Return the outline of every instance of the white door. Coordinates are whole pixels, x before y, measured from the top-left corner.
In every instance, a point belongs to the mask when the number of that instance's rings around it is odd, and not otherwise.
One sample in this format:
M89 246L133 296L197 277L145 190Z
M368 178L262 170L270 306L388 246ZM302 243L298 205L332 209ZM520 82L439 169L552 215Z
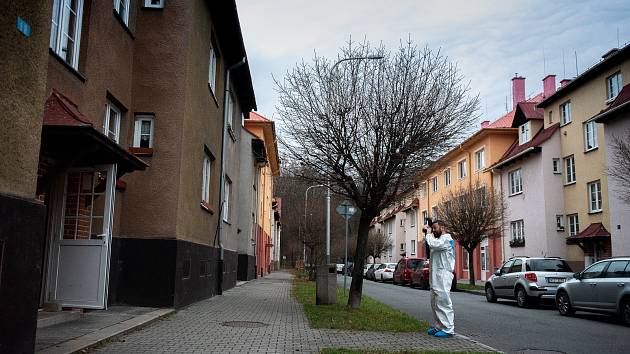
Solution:
M488 253L488 241L489 240L485 239L481 242L480 252L481 274L481 280L485 282L487 280L488 260L489 260Z
M113 212L116 165L104 165L91 168L69 170L58 182L57 193L53 193L50 232L51 242L47 284L47 301L70 307L91 308L104 309L106 305Z

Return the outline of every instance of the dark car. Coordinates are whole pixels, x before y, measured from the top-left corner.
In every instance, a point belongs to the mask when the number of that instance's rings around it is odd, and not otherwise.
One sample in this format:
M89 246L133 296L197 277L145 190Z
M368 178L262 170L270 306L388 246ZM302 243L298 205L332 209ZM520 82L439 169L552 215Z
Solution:
M393 279L393 284L395 285L399 284L404 285L411 283L411 272L418 266L424 264L425 260L420 258L402 258L398 263L394 272Z
M373 264L372 264L366 273L365 277L366 279L375 281L375 274L374 276L375 271L382 265L379 263L375 263Z
M422 289L429 289L429 262L430 261L426 260L421 262L416 265L416 268L411 270L411 274L410 287L418 287Z

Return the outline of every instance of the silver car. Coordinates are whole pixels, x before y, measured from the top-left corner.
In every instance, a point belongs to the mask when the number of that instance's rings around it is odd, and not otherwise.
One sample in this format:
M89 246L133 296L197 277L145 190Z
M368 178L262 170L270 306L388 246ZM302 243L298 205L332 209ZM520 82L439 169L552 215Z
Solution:
M572 315L577 311L582 311L613 314L618 314L626 325L630 325L630 257L617 257L595 263L581 272L575 274L573 278L559 286L556 297L556 304L560 314L565 316Z
M519 307L528 307L533 304L542 299L554 300L558 286L573 277L573 273L569 265L563 259L552 257L537 258L523 257L513 257L503 264L490 279L486 282L485 287L486 298L488 302L496 302L498 298L516 299L517 303Z

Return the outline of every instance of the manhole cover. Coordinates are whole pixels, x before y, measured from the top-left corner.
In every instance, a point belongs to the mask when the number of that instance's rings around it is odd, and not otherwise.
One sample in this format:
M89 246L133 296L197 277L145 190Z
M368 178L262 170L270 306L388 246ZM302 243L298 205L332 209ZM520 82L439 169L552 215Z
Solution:
M231 327L252 328L256 328L268 326L268 324L260 322L250 321L229 321L227 322L223 322L222 325L225 326Z

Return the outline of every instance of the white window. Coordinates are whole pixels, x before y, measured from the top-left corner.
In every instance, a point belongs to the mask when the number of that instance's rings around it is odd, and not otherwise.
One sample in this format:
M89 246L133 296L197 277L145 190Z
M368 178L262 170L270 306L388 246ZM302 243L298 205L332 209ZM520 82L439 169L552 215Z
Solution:
M589 151L594 149L598 147L597 136L597 126L595 121L591 121L584 123L584 139L585 151Z
M110 102L108 102L106 106L106 112L103 129L104 134L117 143L119 143L120 124L121 116L121 112L115 105Z
M432 179L432 189L434 193L438 191L438 177L436 176L435 175Z
M405 219L400 219L400 227L404 227L405 225Z
M212 161L210 157L206 153L206 156L204 156L202 174L202 201L208 203L210 202L211 176L212 165Z
M400 243L400 251L404 251L405 249L405 243Z
M552 161L553 173L556 174L561 174L562 172L561 168L560 159L558 158L553 158Z
M524 238L524 221L522 220L519 220L511 222L511 234L512 240L523 240Z
M410 227L415 227L417 214L416 210L412 209L412 211L410 213Z
M519 129L519 144L523 144L527 142L531 139L531 131L530 122L528 121L520 126Z
M149 148L153 148L153 121L154 121L152 116L136 116L135 120L134 131L134 138L133 145L134 147Z
M223 220L227 223L230 219L230 213L229 215L230 210L229 208L230 196L231 192L232 182L227 176L225 176L224 189L223 211Z
M521 169L517 169L517 170L511 172L510 171L508 175L509 187L510 195L514 195L522 192L523 190L522 179Z
M564 223L564 216L562 215L556 215L556 225L557 231L563 231L565 230Z
M574 156L571 156L564 158L565 172L565 184L570 184L575 182L576 181L576 177L575 166Z
M423 210L421 214L422 216L422 225L426 225L427 224L427 220L429 216L428 217L428 212L427 210Z
M432 216L434 219L438 217L438 210L437 206L433 206L432 209Z
M129 0L114 0L114 9L118 14L126 25L128 25L129 17L129 11L130 13L129 7L130 5Z
M393 231L393 223L394 222L391 221L387 222L387 231L390 236L392 235Z
M52 25L50 39L50 48L63 60L74 69L78 69L78 64L80 41L82 17L83 0L77 0L73 1L65 0L53 0Z
M414 255L416 254L416 240L411 240L411 254Z
M165 0L144 0L144 7L149 8L164 8L164 4Z
M553 121L553 113L554 112L550 111L548 113L548 122L550 125Z
M571 103L572 102L568 101L560 105L561 120L561 124L564 125L569 123L572 121L571 104Z
M620 72L617 72L606 79L607 81L607 100L613 100L618 94L621 90L623 86L622 83L622 76Z
M216 95L216 84L217 62L217 58L215 50L213 46L210 51L209 66L209 73L208 82L212 90Z
M481 149L475 152L475 170L478 171L484 168L485 166L485 149Z
M589 212L598 212L602 211L602 199L601 186L601 182L599 180L587 184L589 197Z
M465 178L467 175L466 161L465 159L463 160L458 162L458 178L461 179Z
M451 183L451 172L450 168L446 168L448 169L444 170L443 176L444 184L445 186L449 186Z
M578 214L574 214L570 215L567 215L568 224L569 228L569 236L573 236L578 234L579 232L579 225Z

